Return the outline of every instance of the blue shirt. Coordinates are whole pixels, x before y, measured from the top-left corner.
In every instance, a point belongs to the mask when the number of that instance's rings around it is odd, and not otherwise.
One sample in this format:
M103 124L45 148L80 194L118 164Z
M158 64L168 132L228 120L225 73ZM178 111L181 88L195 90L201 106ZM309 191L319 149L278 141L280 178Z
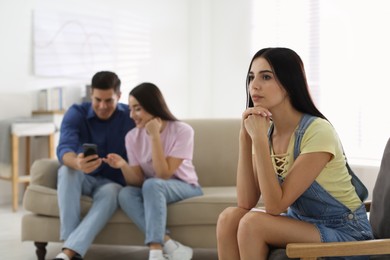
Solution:
M61 124L60 137L59 143L57 149L57 156L60 162L63 163L62 159L65 153L72 152L78 154L83 152L82 144L87 143L93 143L97 145L98 154L100 158L106 157L107 154L112 153L118 154L127 160L125 144L125 136L135 125L134 121L129 116L129 109L127 105L118 103L117 107L112 116L106 120L99 119L95 113L90 102L86 102L81 104L75 104L70 107L65 114ZM101 166L89 175L96 176L102 176L122 185L126 185L124 177L120 169L115 169L103 162Z

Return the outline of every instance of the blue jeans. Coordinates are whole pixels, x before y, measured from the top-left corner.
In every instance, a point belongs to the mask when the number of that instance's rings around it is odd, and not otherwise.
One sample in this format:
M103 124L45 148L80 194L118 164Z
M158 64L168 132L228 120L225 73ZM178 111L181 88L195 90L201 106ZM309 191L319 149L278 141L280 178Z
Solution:
M106 178L98 176L91 176L80 171L76 171L66 166L60 166L58 173L58 181L57 185L58 193L58 201L60 214L61 230L60 239L65 240L64 247L72 250L84 256L89 247L92 243L96 236L103 228L118 207L117 197L122 186ZM82 195L91 196L93 200L92 206L85 217L81 220L80 199Z
M322 242L334 242L351 241L368 240L373 239L373 236L371 228L364 205L363 204L358 208L356 210L352 211L333 197L315 181L291 206L288 210L287 216L307 222L312 223L316 226L320 234ZM326 258L327 259L369 259L365 256L360 257Z
M150 178L145 180L142 187L128 186L121 189L118 199L120 207L122 208L127 215L145 235L145 244L154 243L164 244L164 237L166 233L167 209L167 204L173 203L190 197L199 196L203 194L201 187L189 184L177 179L164 180L159 178Z

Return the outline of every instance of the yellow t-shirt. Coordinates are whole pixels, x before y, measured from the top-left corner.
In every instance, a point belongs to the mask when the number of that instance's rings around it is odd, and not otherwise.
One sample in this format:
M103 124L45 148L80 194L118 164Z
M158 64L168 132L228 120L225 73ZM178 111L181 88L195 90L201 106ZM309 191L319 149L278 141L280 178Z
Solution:
M360 206L361 202L355 191L354 187L351 183L351 177L346 167L346 162L341 143L337 134L334 128L328 121L321 118L316 118L309 126L306 130L301 143L300 150L301 150L300 154L315 152L327 152L333 155L333 157L328 163L316 179L319 185L323 187L328 192L336 199L350 209L354 210ZM273 155L273 150L271 153L273 158L273 162L275 170L280 175L285 178L288 174L291 167L294 161L294 154L295 132L290 140L287 153L282 155ZM285 163L276 162L274 162L280 158Z

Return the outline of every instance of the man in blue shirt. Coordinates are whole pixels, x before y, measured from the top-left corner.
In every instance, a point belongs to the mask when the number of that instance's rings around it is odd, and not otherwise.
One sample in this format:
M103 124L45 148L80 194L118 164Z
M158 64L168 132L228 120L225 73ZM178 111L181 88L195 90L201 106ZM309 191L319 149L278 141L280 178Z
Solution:
M64 116L61 127L59 144L57 148L57 157L62 164L58 172L58 197L61 225L61 240L65 241L62 252L54 259L81 259L84 255L96 236L102 229L118 207L117 195L122 186L126 184L121 170L112 168L101 160L109 153L119 153L123 158L127 158L124 139L127 132L136 125L129 116L130 112L128 106L118 102L121 94L120 89L121 81L115 73L107 71L103 71L95 74L92 79L91 88L91 97L92 101L74 105L70 107ZM80 207L80 199L83 194L93 197L93 204L86 216L81 220ZM83 143L92 143L97 145L97 154L84 156Z

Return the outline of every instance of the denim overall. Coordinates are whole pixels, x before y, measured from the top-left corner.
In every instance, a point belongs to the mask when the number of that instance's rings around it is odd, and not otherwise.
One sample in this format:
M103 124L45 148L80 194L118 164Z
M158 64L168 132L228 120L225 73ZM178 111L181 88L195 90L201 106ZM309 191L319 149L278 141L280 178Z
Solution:
M364 204L362 205L354 211L352 211L336 199L323 188L315 181L311 185L289 208L287 212L287 216L296 219L311 223L315 225L319 231L322 242L336 242L347 241L366 240L373 239L373 236L370 224L368 220ZM294 155L295 159L299 153L300 140L295 139ZM366 256L360 256L362 257L325 258L328 259L370 259ZM310 115L304 115L305 119L301 120L306 121ZM280 184L283 180L278 176ZM298 130L302 131L301 124ZM303 137L304 128L302 134L299 138Z

